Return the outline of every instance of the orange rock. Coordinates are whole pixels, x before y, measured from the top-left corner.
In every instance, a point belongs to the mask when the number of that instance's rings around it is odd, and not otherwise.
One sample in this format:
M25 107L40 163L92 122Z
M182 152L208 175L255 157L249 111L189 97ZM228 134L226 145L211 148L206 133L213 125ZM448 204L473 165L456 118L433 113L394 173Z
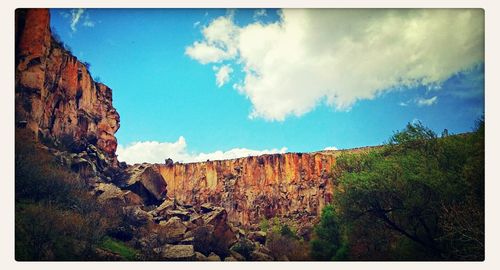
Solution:
M199 205L208 202L224 207L228 213L228 219L233 223L246 225L259 223L261 219L277 216L286 216L295 215L307 218L317 217L324 206L332 200L333 187L329 176L329 172L335 160L335 153L319 152L310 154L302 154L294 153L267 155L229 160L181 164L159 164L155 165L167 183L167 196L190 204Z
M48 9L17 9L16 14L16 121L27 121L26 126L37 134L42 131L44 135L61 140L70 138L75 142L90 143L96 145L112 159L112 164L117 166L116 153L117 141L114 135L119 128L119 116L112 104L112 92L110 88L93 80L85 65L81 62L53 38L50 29L50 15Z

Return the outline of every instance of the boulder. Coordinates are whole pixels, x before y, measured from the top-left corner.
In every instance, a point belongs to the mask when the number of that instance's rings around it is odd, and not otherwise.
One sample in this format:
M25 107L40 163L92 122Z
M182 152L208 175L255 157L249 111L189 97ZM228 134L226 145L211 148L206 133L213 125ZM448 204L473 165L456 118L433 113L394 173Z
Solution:
M269 255L271 254L271 251L264 245L259 245L257 249L256 250L256 251Z
M234 233L231 229L227 222L227 211L223 208L216 208L211 212L203 216L204 224L213 226L214 228L213 232L214 236L220 239L224 239L227 244L231 245L237 241L236 235Z
M174 210L175 208L175 204L174 200L168 198L164 200L155 210L158 214L159 215L163 214L161 213L167 210Z
M178 217L173 217L166 221L161 221L160 223L161 231L162 235L167 243L175 243L180 241L185 238L185 233L187 229L186 227Z
M71 161L71 165L70 166L71 170L77 173L83 177L85 178L89 178L97 175L97 170L95 164L87 159L80 157L76 157Z
M125 191L123 194L123 198L126 205L143 205L143 201L141 197L133 192L131 191Z
M247 259L244 256L237 252L233 250L230 250L230 253L232 257L239 261L244 261Z
M138 206L125 206L127 207L123 207L123 212L126 217L132 224L137 225L143 225L148 223L148 222L153 220L153 216L149 213L143 210Z
M173 246L168 246L164 249L162 253L162 257L167 260L176 261L191 261L196 259L196 256L193 245L171 245Z
M203 213L207 213L213 211L215 208L212 204L207 202L208 203L203 203L200 207L200 211Z
M231 256L229 256L225 258L224 261L239 261L237 259Z
M206 256L199 252L195 252L195 260L198 261L207 261L207 257Z
M216 254L212 252L211 252L207 258L208 261L221 261L221 258Z
M130 176L125 181L124 186L138 194L142 197L147 204L156 204L164 200L166 196L166 183L159 171L154 165L150 164L137 164L127 168L126 173Z
M177 217L179 218L183 221L188 221L190 218L190 212L183 210L167 210L165 211L164 211L162 215L163 215L168 219L172 217Z
M251 259L255 261L273 261L273 258L270 256L261 252L257 251L253 251L251 254Z
M187 237L180 241L180 244L185 244L189 245L193 244L194 238L195 237Z
M193 224L197 226L202 226L204 223L203 217L200 215L196 213L194 213L190 216L190 220L189 221Z
M262 231L258 231L256 232L252 232L248 233L248 239L253 240L251 241L262 243L260 244L265 244L267 235L267 233Z

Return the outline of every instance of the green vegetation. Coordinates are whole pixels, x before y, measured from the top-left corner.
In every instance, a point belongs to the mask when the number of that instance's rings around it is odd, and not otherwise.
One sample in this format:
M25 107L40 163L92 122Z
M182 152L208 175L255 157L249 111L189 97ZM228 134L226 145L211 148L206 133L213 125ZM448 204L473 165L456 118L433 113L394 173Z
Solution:
M248 260L250 260L251 256L251 254L254 250L255 248L253 244L250 240L243 238L230 248L231 249L245 257Z
M128 246L121 241L118 240L110 237L104 237L104 238L100 246L103 249L110 251L119 255L127 260L136 260L138 252L134 249Z
M15 180L15 199L16 203L15 214L15 252L16 260L24 261L43 260L86 260L99 259L95 252L96 248L110 228L119 227L122 221L118 210L109 205L104 206L99 204L89 193L84 179L57 164L52 155L39 144L33 141L33 134L26 130L16 130Z
M316 227L315 238L311 243L311 254L314 259L353 260L484 260L484 120L480 119L473 133L451 136L444 132L441 138L420 123L408 125L405 130L398 132L392 136L386 146L364 153L353 154L345 153L339 157L333 170L335 188L334 203L323 211L320 224Z
M338 217L333 206L329 205L323 209L320 223L315 228L315 233L317 237L311 241L311 256L318 260L340 260L345 259L347 248L344 241L342 241L340 233L341 233Z
M295 227L284 222L277 217L274 217L270 222L265 245L269 249L272 256L278 260L305 261L310 260L309 253L309 246L304 240L297 236L297 233Z

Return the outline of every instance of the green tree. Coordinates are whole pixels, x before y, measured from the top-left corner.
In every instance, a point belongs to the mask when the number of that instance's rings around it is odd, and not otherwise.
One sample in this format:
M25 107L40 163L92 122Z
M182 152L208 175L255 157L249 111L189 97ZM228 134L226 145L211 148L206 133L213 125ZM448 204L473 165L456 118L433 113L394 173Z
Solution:
M362 154L344 154L339 157L333 174L336 179L336 206L341 210L344 226L352 233L362 226L372 226L369 238L382 243L381 239L392 239L386 245L386 251L395 255L395 259L460 259L473 258L480 259L483 255L481 232L484 232L484 221L478 217L473 221L462 220L461 223L470 227L459 231L453 231L454 225L450 216L453 211L473 211L475 215L462 215L465 217L484 216L484 137L480 135L484 126L484 121L480 121L474 134L450 136L438 138L435 133L420 123L408 124L405 130L396 133L389 140L387 146ZM474 241L459 241L450 235L459 235L464 232L468 233L467 239L473 237ZM463 250L466 246L472 244L474 255L465 257L459 250ZM475 204L463 205L464 201L471 201ZM331 239L331 247L335 247L335 239ZM387 228L392 231L392 235L385 232Z
M341 235L341 231L339 219L332 205L327 205L322 212L320 223L315 228L315 238L311 242L311 257L317 260L341 260L346 258L347 246L342 242Z

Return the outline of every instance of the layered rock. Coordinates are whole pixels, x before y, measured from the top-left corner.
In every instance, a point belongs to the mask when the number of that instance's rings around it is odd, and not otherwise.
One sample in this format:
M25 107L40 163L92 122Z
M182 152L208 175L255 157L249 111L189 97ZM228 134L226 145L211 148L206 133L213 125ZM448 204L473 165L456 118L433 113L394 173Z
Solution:
M75 147L84 147L90 144L95 145L112 161L110 165L116 167L118 164L115 153L117 145L117 141L114 135L119 127L119 115L112 104L112 90L105 85L94 81L86 65L65 49L62 43L53 37L50 27L50 15L48 9L17 9L16 14L16 75L15 100L16 122L18 126L29 128L40 137L61 142L68 142Z
M227 160L183 164L177 163L159 164L155 165L167 183L167 196L189 204L198 205L208 202L224 207L228 213L228 218L233 224L240 225L258 224L263 218L271 218L275 216L291 217L300 222L300 220L309 221L320 214L321 209L332 200L333 187L330 175L331 168L335 161L336 152L327 151L309 154L292 153L268 155Z

